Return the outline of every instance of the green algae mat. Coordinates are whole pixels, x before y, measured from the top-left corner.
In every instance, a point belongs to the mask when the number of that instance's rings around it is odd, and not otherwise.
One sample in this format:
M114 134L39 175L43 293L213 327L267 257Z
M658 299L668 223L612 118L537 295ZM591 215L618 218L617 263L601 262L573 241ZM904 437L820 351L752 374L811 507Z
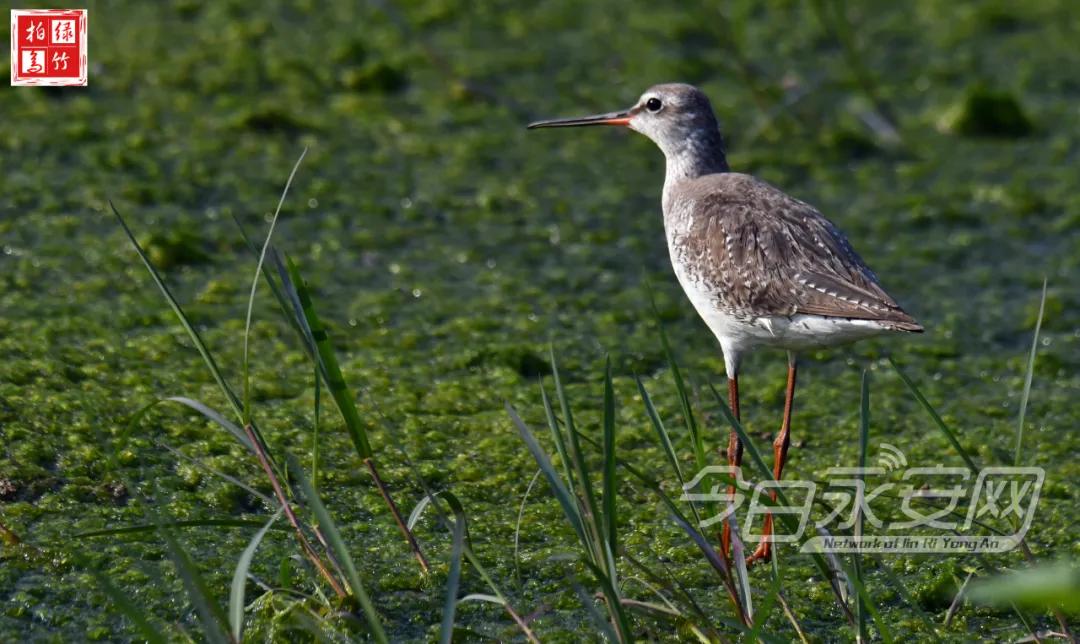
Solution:
M0 641L28 641L229 640L237 620L250 641L437 640L713 640L726 641L1017 640L1076 631L1077 613L1080 306L1080 8L1074 2L732 2L719 8L643 2L176 2L89 3L89 86L3 88L0 97L0 508ZM777 563L726 572L713 551L719 526L697 527L719 507L685 502L673 461L688 484L702 463L722 465L731 426L712 388L725 385L720 349L679 288L669 265L660 214L663 157L645 138L612 129L526 133L529 120L625 108L650 84L689 81L709 93L726 135L731 163L817 206L844 230L895 298L925 326L927 333L804 356L785 479L825 484L830 469L877 465L897 496L909 468L959 468L970 485L985 467L1018 465L1043 474L1024 544L1030 550L844 553L815 558L794 544L779 544ZM243 389L246 313L259 250L294 162L307 149L275 226L273 246L294 263L318 312L382 477L427 557L431 571L423 573L371 476L305 342L264 281L256 293L248 342L250 411L303 522L322 529L311 541L334 579L361 579L373 614L348 582L342 599L302 552L286 519L273 522L248 560L238 617L228 601L238 560L278 509L271 483L248 446L191 406L150 403L180 395L238 420L186 331L159 291L109 207L112 201L236 391ZM765 350L750 358L741 381L744 434L768 462L783 400L784 357ZM1025 516L990 525L1009 535ZM557 357L562 396L555 389L550 353ZM923 525L917 535L963 536ZM745 477L763 478L748 460Z

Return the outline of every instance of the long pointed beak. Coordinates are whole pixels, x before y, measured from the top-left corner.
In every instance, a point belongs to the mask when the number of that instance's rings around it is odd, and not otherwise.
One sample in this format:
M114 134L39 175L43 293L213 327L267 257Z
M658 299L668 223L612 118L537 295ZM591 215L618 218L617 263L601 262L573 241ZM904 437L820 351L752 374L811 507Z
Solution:
M634 114L632 110L625 110L616 112L576 118L555 119L539 121L529 124L526 129L565 127L577 127L601 125L628 126Z

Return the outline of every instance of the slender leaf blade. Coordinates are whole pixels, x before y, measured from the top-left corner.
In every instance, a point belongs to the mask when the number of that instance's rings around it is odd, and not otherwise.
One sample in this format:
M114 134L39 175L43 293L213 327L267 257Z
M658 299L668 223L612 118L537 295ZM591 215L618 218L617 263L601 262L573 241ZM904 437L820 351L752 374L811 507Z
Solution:
M166 644L168 639L163 632L147 619L147 614L132 602L128 593L124 592L113 583L107 574L93 567L86 567L87 571L95 580L103 591L124 616L128 618L144 640L151 644Z
M1025 418L1030 396L1033 378L1034 368L1039 341L1041 326L1044 316L1047 293L1047 280L1044 278L1038 314L1025 375L1019 410L1013 464L1015 466L1019 466L1021 460Z
M608 357L605 374L603 425L604 444L603 503L606 534L609 550L613 553L618 551L616 504L616 490L617 484L616 473L615 434L615 407L610 358Z
M440 644L450 644L453 636L455 614L458 601L457 595L460 583L462 558L466 535L466 517L461 503L448 491L441 494L447 501L455 515L455 520L452 538L452 546L449 570L446 585L446 590L440 634Z
M693 410L680 369L671 347L654 301L653 308L656 318L662 345L676 388L683 414L694 452L696 463L699 470L705 468L708 464L703 437L694 415Z
M862 472L865 471L868 449L870 413L870 403L869 372L864 369L862 373L860 392L860 431L858 464L859 472L856 477L860 481L864 478ZM860 640L864 642L869 641L869 635L867 619L867 610L863 597L859 595L856 601L855 614L858 633ZM863 533L863 526L864 518L861 511L862 503L856 505L855 514L854 536L858 541ZM857 552L852 554L854 576L861 585L864 581L861 554Z
M242 368L243 384L243 424L249 424L251 419L251 400L249 347L255 297L267 252L283 205L297 171L308 151L305 146L289 175L270 223L268 231L259 256L248 299L243 340Z
M374 456L367 434L356 407L355 401L343 376L332 345L316 311L309 291L295 264L286 256L286 262L291 281L291 285L300 304L306 321L310 329L319 359L324 366L327 386L344 419L348 432L361 459L370 458Z
M206 364L212 375L239 419L244 420L240 401L226 381L221 371L201 336L189 320L179 303L165 283L163 279L151 262L129 227L114 205L109 201L110 207L132 245L157 286L165 298Z
M189 554L164 524L159 524L158 531L167 545L170 557L185 589L187 595L198 615L199 623L208 642L215 644L224 644L231 641L226 627L227 620L221 608L211 594L208 586Z
M583 527L587 536L586 542L590 556L594 562L602 562L605 558L600 543L603 539L604 530L602 518L593 488L584 454L581 449L568 398L565 392L555 357L553 348L550 349L550 357L556 394L568 433L571 460L581 488L586 514L583 521Z
M196 400L181 396L172 396L164 399L166 401L174 402L188 407L198 412L207 418L216 423L233 435L239 442L250 450L254 449L245 432L238 426L227 419L215 410Z
M588 543L581 517L578 511L576 503L568 490L559 477L547 455L538 443L530 430L510 404L506 403L506 409L518 431L546 478L567 519L584 545Z
M573 497L577 498L576 488L571 460L549 397L541 381L541 397L545 412L545 417L565 474L568 489Z
M245 595L247 575L256 550L265 536L272 526L280 517L284 510L280 508L252 538L239 559L232 580L229 601L229 617L233 638L237 642L242 641L243 622L245 605Z
M319 526L324 532L331 550L342 567L351 592L360 604L373 635L377 641L384 643L388 641L380 619L361 580L353 559L336 524L304 472L298 460L288 453L286 459L290 470L296 479L318 521Z
M958 437L944 422L936 410L925 397L921 391L910 378L890 356L888 361L906 386L961 457L970 471L977 475L979 471L978 467L959 441Z
M593 574L601 586L601 590L606 600L606 606L615 626L620 642L633 642L634 638L622 599L610 576L606 575L600 567L586 560L585 565Z

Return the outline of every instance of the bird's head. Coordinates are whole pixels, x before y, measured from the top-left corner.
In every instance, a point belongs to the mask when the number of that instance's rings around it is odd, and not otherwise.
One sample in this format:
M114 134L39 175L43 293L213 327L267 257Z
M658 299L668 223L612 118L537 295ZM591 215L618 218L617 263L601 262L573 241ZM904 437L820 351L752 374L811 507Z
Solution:
M702 91L692 85L677 83L655 85L645 91L634 105L626 110L584 117L538 121L528 125L529 129L560 127L576 127L598 125L624 126L643 134L656 143L669 157L677 154L686 147L703 138L720 145L719 127L709 100Z

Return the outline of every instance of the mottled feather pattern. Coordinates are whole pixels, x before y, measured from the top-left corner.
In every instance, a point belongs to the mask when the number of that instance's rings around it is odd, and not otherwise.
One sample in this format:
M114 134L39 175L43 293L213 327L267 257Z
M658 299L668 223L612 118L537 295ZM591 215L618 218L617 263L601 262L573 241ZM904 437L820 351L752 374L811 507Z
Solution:
M840 231L816 209L747 174L719 173L681 181L677 187L678 203L672 203L668 221L673 253L684 263L692 279L711 290L718 306L737 316L749 318L805 314L876 321L896 330L921 331L922 327L889 296Z

